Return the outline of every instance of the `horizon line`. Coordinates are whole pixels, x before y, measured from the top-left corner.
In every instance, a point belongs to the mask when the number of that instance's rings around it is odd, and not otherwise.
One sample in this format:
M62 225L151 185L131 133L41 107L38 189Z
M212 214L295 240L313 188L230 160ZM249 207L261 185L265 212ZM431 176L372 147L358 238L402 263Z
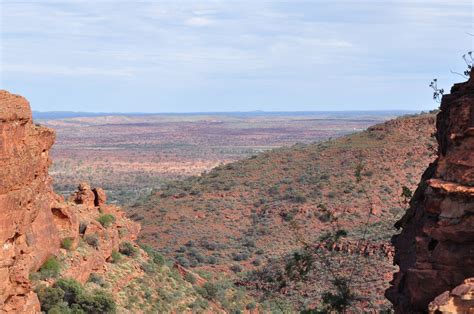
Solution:
M46 111L36 110L32 110L33 113L42 114L83 114L106 115L155 115L168 114L166 115L174 114L178 115L183 114L237 114L260 113L333 113L375 113L408 112L428 112L437 109L425 110L401 109L385 109L381 110L371 109L367 110L361 109L363 110L277 110L273 111L261 110L239 111L197 111L175 112L170 111L162 112L112 112L79 111L57 110L50 110Z

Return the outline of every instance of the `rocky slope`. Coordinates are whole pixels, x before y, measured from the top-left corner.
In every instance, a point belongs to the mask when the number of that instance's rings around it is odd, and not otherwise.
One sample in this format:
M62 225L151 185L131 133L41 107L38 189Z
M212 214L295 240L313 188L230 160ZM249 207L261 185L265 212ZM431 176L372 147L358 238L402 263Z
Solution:
M437 296L443 293L430 308L447 314L446 308L439 307L444 303L453 305L449 313L469 313L463 310L467 303L460 302L454 296L471 296L464 301L470 301L470 314L473 309L472 293L467 293L472 287L472 279L467 281L459 288L454 289L451 295L448 291L463 283L468 277L474 277L474 80L472 73L468 82L453 85L450 94L443 97L437 120L438 159L428 167L423 175L418 188L411 202L410 208L396 226L404 228L400 235L394 237L393 242L396 248L395 261L401 269L394 277L391 288L387 292L387 296L394 305L397 313L414 313L427 311L429 303Z
M36 313L50 310L65 312L68 306L90 308L86 312L93 312L98 302L110 309L114 308L121 312L142 312L149 311L162 312L187 311L208 308L219 313L220 308L216 303L206 301L190 283L185 281L180 275L193 276L186 270L176 269L156 252L148 248L144 251L134 243L140 229L138 224L127 219L120 208L106 204L106 197L103 190L90 188L88 184L82 183L77 191L67 201L53 192L48 170L50 164L49 151L54 142L55 136L53 131L33 123L29 104L24 98L0 90L0 308L0 312L17 313ZM71 294L65 294L65 286L75 287L77 304L71 304ZM204 284L197 275L194 281L197 286ZM56 295L64 295L65 300L58 300ZM61 281L63 288L56 286Z
M276 278L285 277L285 265L292 262L293 250L301 248L294 226L299 228L306 241L314 243L316 248L324 250L343 275L349 274L356 264L359 276L353 279L361 296L358 307L374 310L384 310L388 305L383 293L394 269L391 262L390 238L393 232L393 225L405 211L404 198L400 196L404 185L413 191L423 170L434 158L435 139L431 135L434 131L435 119L433 113L399 118L371 127L366 131L324 142L307 145L296 145L263 153L248 159L218 167L200 176L177 182L172 182L166 187L157 191L142 203L132 208L130 217L142 224L140 240L157 248L187 267L213 274L226 273L238 283L251 289L263 300L277 299L290 303L293 310L312 308L318 304L322 293L333 288L330 276L325 272L317 271L322 265L315 266L305 282L277 282ZM338 227L348 233L343 240L333 245L319 240ZM245 278L245 271L263 272L262 276ZM364 243L359 246L359 241L365 237Z

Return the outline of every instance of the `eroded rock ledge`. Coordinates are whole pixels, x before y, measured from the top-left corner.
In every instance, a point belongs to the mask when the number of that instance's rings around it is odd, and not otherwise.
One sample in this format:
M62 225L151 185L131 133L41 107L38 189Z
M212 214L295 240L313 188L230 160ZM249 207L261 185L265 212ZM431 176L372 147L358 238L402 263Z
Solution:
M472 285L472 280L467 279L474 276L474 97L474 77L471 72L471 79L467 82L453 85L450 95L444 95L437 119L438 158L425 172L410 204L410 208L396 226L403 228L401 234L394 237L392 241L396 248L395 263L399 265L400 271L394 275L391 287L387 290L386 295L393 304L397 313L412 313L427 312L429 303L435 299L429 309L440 313L473 313L472 303L460 302L457 293L459 289L453 289L459 285Z

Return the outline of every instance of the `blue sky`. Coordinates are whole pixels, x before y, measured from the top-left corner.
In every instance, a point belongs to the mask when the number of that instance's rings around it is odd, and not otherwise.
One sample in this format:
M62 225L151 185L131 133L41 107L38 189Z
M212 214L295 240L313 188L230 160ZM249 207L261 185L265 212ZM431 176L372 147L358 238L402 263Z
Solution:
M376 110L399 109L425 110L435 108L428 85L431 79L437 76L441 86L446 88L463 78L450 73L450 69L462 72L465 68L460 55L472 49L473 41L473 8L471 0L384 0L235 1L123 1L119 0L69 1L0 0L0 88L28 97L34 110L59 110L117 112L157 112L339 110Z

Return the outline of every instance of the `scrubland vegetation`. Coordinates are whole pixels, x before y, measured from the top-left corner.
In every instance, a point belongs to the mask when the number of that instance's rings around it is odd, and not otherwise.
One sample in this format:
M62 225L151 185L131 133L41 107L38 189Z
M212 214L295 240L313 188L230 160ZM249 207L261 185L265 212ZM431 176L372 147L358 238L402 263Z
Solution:
M262 153L244 160L220 166L203 175L169 183L138 202L131 210L130 217L143 224L142 241L152 245L184 266L196 270L205 270L214 274L225 272L239 285L247 287L260 303L275 302L295 310L316 309L317 305L325 304L326 308L337 305L339 294L324 294L338 286L344 288L341 278L347 278L356 266L358 277L351 279L351 288L358 291L356 306L382 311L388 306L383 294L388 281L386 277L394 271L388 243L393 230L393 224L403 213L406 205L403 193L414 190L422 171L434 157L434 116L429 114L398 119L389 123L376 126L367 131L316 144L299 144ZM287 271L291 265L305 269L309 260L314 260L314 265L305 270L305 278L298 278ZM302 251L301 241L295 232L295 224L309 246ZM326 269L326 260L337 266L337 274Z
M94 186L99 186L107 190L110 202L116 201L122 205L128 205L149 194L152 188L162 186L170 180L199 174L222 164L242 159L266 150L298 143L308 143L338 136L360 130L387 117L383 113L370 116L353 115L335 116L318 114L296 115L254 115L180 116L104 117L41 121L57 131L57 141L52 151L53 163L51 171L55 185L55 190L67 195L74 190L79 182L87 181Z

